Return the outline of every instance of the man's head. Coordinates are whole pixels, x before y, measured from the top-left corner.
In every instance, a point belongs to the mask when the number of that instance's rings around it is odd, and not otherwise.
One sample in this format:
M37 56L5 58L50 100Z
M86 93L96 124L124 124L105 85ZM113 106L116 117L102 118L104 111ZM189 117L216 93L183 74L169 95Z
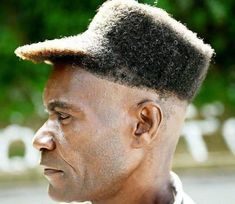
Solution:
M173 19L164 11L160 9L141 4L133 0L113 0L105 3L94 18L87 31L80 35L62 39L49 41L22 47L16 50L16 54L22 58L38 62L44 61L53 64L54 68L44 92L44 103L49 113L49 119L36 134L33 145L42 152L42 165L46 166L45 173L50 182L49 193L54 199L67 201L100 200L107 199L119 192L124 196L128 191L132 193L141 189L135 189L137 182L144 190L146 186L160 186L158 193L166 189L172 157L180 134L180 130L183 123L188 102L192 100L200 86L205 76L213 50L183 25Z
M133 173L144 174L153 171L157 174L161 175L169 173L171 160L183 121L187 103L172 96L166 100L159 97L159 95L153 92L125 86L102 79L95 76L77 66L61 63L57 63L54 67L52 74L46 86L44 93L44 104L48 111L49 117L45 124L41 127L35 136L34 141L34 146L42 152L41 164L47 169L57 169L62 171L52 175L50 170L45 172L50 183L49 189L49 193L51 197L57 200L72 201L78 201L103 199L116 193L121 189L129 182L129 178ZM142 177L138 178L142 181Z

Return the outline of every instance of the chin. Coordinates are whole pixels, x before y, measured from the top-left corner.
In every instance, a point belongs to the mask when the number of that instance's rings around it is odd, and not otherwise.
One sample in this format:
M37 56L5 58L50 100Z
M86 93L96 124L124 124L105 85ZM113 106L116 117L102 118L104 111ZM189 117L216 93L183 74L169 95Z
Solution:
M49 185L48 190L48 194L52 200L56 201L57 202L64 202L68 203L73 202L82 202L87 201L87 200L80 198L78 198L78 195L73 192L68 188L56 188L50 184Z
M72 198L68 199L68 192L65 191L67 190L60 188L56 188L50 184L49 183L48 190L48 194L52 200L59 202L71 202L74 200L70 199Z

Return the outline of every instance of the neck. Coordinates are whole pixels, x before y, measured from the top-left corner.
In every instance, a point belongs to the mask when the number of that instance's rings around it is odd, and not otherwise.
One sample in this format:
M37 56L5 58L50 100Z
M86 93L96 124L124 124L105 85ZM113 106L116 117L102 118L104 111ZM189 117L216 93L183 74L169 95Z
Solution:
M104 200L92 201L93 204L136 204L172 204L174 199L173 198L172 187L171 187L169 170L163 171L167 173L158 173L154 167L154 171L151 171L151 167L145 166L141 167L137 170L129 177L127 181L119 191L114 195Z

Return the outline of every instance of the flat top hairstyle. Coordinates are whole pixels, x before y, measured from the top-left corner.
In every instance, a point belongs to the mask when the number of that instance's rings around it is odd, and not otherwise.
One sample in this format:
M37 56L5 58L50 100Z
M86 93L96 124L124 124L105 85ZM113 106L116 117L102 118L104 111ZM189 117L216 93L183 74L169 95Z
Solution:
M21 47L16 50L16 53L19 57L37 62L46 61L54 62L65 61L79 65L86 70L98 76L112 81L130 86L150 89L155 91L162 95L174 95L182 100L191 101L196 94L202 82L206 75L212 55L214 51L211 47L196 36L196 34L189 30L182 24L174 19L162 9L139 3L133 0L111 0L106 2L99 8L98 12L90 24L87 31L79 35L66 38L58 39L53 40Z

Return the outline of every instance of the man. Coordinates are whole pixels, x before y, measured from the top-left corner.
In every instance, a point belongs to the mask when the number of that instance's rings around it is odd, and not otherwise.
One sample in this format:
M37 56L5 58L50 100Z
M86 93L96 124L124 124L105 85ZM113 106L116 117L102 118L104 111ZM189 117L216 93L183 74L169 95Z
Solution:
M90 24L88 30L80 35L38 43L21 47L16 50L16 54L23 59L39 62L46 62L53 65L53 70L44 92L44 104L49 113L49 117L45 124L36 133L33 144L41 153L41 163L44 167L44 173L49 182L49 195L55 200L67 202L88 200L96 204L183 204L194 203L184 192L179 179L174 173L170 171L172 159L184 120L187 105L194 97L206 74L213 51L210 46L205 44L183 25L172 18L163 10L139 3L133 0L112 0L104 3Z

